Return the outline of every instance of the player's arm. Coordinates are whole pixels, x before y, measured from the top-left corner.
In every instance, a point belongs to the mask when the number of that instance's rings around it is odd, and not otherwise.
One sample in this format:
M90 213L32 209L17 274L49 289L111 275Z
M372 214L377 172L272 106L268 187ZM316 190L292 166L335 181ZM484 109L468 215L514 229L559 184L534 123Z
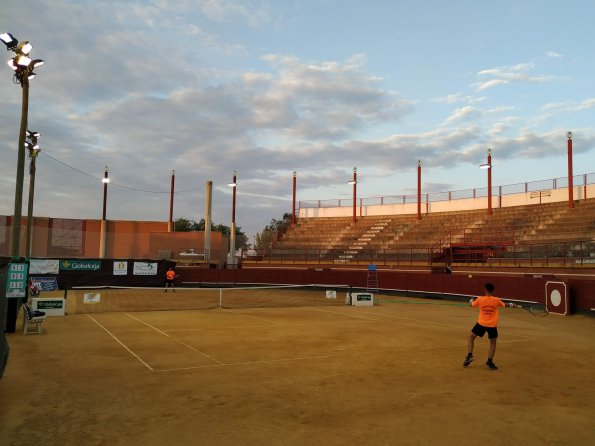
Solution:
M477 306L479 305L479 301L478 303L477 298L472 297L469 301L470 306Z

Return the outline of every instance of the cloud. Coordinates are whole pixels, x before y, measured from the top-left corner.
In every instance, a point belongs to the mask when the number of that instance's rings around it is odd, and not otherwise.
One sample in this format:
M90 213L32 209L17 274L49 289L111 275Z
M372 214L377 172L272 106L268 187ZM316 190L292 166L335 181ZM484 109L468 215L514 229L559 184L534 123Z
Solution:
M577 112L589 109L595 107L595 98L589 98L583 100L579 102L574 101L554 103L549 103L542 106L542 110L550 112L555 112L559 113L564 112Z
M470 85L478 92L483 91L501 85L513 83L538 83L549 82L558 78L554 76L546 75L533 75L529 73L534 69L534 63L522 63L517 65L496 67L479 71L477 74L479 80Z
M548 51L545 53L548 58L561 58L564 56L561 54L556 52L550 51Z

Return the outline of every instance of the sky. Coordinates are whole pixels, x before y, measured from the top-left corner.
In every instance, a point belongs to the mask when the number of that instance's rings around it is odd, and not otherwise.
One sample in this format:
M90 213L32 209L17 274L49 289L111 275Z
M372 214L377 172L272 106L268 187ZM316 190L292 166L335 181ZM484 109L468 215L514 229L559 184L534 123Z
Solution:
M486 161L487 149L492 149L493 185L506 185L567 176L567 131L573 131L574 174L595 173L595 59L593 55L595 2L584 0L553 1L547 0L418 0L414 2L382 0L174 0L122 1L2 0L0 30L33 45L32 57L46 61L30 84L28 128L41 133L36 179L34 216L101 219L104 169L108 165L107 219L168 221L171 174L175 169L174 218L204 219L206 181L213 181L213 223L231 224L231 179L237 170L236 224L250 237L292 209L292 172L297 172L297 201L350 199L353 167L358 167L358 197L390 196L416 193L418 159L422 164L423 193L486 187L486 172L476 167ZM8 66L0 64L0 215L13 215L22 91ZM27 212L28 174L26 169L23 214Z

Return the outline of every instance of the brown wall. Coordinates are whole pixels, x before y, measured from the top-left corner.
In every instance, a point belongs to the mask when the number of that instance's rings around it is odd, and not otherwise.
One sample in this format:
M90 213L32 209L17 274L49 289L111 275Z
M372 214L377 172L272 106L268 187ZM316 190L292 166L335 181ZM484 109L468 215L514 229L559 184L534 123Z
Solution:
M403 271L380 270L378 274L379 288L386 290L395 290L434 297L431 295L464 295L475 296L483 293L483 287L486 282L492 282L496 287L496 294L502 298L545 303L545 285L547 281L561 281L566 283L569 291L570 305L571 310L592 314L591 308L595 308L595 296L592 292L595 282L595 274L591 280L586 278L581 280L569 279L563 276L540 274L528 274L524 275L479 273L465 274L445 274L422 271L417 272ZM227 285L232 284L309 284L349 285L355 288L366 288L367 270L312 268L294 269L272 268L253 268L211 270L186 267L183 274L184 281L211 284Z

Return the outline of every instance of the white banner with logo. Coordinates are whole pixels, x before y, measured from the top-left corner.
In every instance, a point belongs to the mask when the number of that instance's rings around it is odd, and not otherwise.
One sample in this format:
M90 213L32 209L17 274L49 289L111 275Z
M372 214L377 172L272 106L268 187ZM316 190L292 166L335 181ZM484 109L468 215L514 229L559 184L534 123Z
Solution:
M157 275L158 263L148 262L134 262L133 271L133 275Z
M30 274L59 274L59 259L30 259Z
M128 262L126 261L114 261L113 268L113 275L127 275L128 269Z

